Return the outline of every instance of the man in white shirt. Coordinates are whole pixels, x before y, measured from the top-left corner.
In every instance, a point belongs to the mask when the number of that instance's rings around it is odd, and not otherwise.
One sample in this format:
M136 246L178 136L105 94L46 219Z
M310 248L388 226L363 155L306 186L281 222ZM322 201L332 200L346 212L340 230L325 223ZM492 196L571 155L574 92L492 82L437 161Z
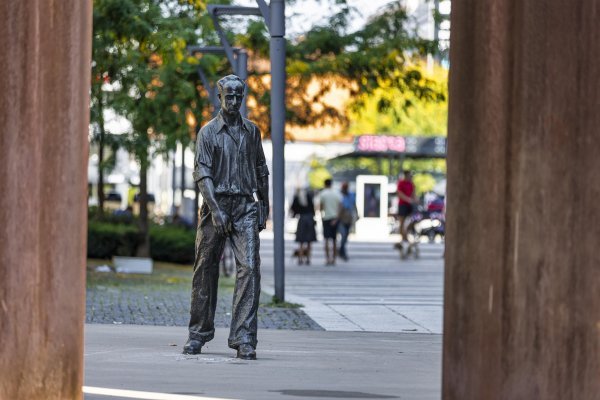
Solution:
M320 194L320 207L322 219L326 259L326 266L331 266L335 265L335 260L337 255L336 240L339 215L341 208L342 197L340 193L332 189L332 179L326 179L324 183L325 187ZM332 246L330 250L330 245Z

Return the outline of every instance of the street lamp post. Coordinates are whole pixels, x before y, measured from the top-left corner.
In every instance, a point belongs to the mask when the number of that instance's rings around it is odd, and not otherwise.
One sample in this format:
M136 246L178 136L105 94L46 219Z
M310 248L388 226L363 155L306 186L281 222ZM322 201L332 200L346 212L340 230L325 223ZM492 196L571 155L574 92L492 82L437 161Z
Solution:
M285 87L286 83L285 60L285 7L284 0L271 0L270 7L270 30L271 88L271 134L273 150L273 215L274 245L274 262L275 298L284 302L285 283L284 254L284 224L285 212L284 208L285 196L285 161L284 157L285 141Z
M246 50L240 50L237 54L237 70L236 74L243 80L246 82L248 77L248 54ZM242 104L240 110L241 114L246 118L248 114L247 109L247 87L246 89L246 96L244 96Z

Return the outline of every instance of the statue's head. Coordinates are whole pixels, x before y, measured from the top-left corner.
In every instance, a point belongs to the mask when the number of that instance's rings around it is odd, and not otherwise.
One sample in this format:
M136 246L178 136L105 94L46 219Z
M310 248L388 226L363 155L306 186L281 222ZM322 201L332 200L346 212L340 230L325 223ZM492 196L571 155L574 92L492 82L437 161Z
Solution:
M219 80L217 83L219 93L218 95L221 105L221 109L226 113L230 114L239 112L242 102L246 85L242 79L235 75L228 75Z

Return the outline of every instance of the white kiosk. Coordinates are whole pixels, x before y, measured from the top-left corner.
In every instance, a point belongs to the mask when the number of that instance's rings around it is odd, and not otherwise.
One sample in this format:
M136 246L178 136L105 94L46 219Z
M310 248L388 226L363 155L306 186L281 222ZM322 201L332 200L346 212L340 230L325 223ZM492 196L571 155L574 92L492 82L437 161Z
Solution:
M356 179L356 202L359 219L356 223L356 238L385 238L389 236L388 215L388 179L386 176L372 175L359 175Z

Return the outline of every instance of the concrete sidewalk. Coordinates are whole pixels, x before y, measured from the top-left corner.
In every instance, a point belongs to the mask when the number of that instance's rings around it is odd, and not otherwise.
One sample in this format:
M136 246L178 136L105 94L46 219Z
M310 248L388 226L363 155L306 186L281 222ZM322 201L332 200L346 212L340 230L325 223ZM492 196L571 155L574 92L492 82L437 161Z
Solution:
M321 242L315 245L312 266L298 266L290 259L295 243L286 240L286 300L304 304L301 310L327 331L259 329L258 361L243 361L235 358L235 352L227 347L228 329L218 328L215 339L207 344L200 356L185 356L180 353L188 335L185 327L86 324L85 371L85 400L118 399L166 399L173 400L196 399L417 399L438 400L441 396L441 349L443 281L443 246L439 244L422 244L420 259L402 260L389 242L351 242L349 248L350 262L339 261L337 267L325 267ZM265 293L273 290L273 241L261 234L262 282Z
M243 361L235 358L235 352L227 347L227 329L218 329L214 340L208 343L199 356L185 356L180 353L186 338L186 329L181 327L118 325L86 325L85 338L85 400L140 399L253 399L259 400L280 399L377 399L438 400L441 392L441 335L422 334L269 330L259 330L258 361Z
M291 255L296 244L286 239L285 297L287 301L303 304L302 310L326 331L409 332L429 334L442 334L443 307L443 244L420 243L420 257L416 259L401 260L398 251L393 248L393 241L364 242L350 241L348 245L349 262L338 260L336 267L325 267L324 251L320 242L314 244L311 266L297 265ZM262 281L263 291L273 292L273 241L265 235L261 237Z

